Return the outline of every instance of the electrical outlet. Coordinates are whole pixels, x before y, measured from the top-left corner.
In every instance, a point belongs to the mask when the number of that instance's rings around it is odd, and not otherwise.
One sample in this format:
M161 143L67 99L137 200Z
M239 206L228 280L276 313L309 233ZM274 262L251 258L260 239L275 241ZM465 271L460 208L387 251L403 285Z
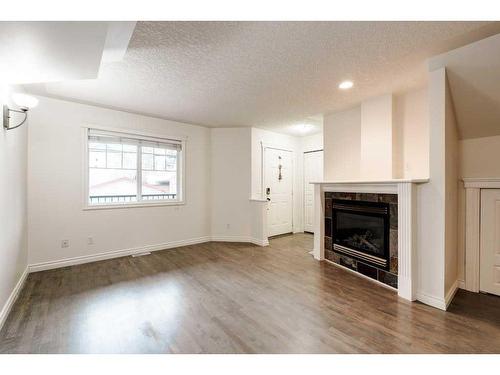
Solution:
M88 245L93 245L94 243L93 237L88 237L87 242Z
M61 247L64 248L68 248L69 246L69 240L62 240L61 243Z

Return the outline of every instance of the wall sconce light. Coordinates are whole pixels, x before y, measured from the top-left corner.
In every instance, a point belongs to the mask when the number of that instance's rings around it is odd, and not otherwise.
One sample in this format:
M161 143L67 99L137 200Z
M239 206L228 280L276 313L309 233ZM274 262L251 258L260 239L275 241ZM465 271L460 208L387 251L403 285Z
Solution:
M21 126L26 122L28 116L27 112L32 108L36 107L38 104L38 99L29 95L18 93L12 95L13 102L20 108L18 109L14 109L10 108L6 105L3 105L3 125L6 130L11 130ZM10 112L24 114L24 119L19 123L13 126L10 126Z

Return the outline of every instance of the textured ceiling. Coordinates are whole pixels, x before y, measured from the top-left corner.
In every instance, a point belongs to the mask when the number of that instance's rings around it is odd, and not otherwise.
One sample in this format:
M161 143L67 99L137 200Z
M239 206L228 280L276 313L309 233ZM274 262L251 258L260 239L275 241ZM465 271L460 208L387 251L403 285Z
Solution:
M301 122L310 117L341 110L372 96L390 92L398 92L425 85L427 68L426 59L434 55L499 32L498 24L482 22L138 22L123 62L102 63L98 79L26 86L28 90L39 94L52 96L175 120L211 126L255 126L288 132L290 124ZM345 79L352 79L356 86L350 91L338 91L338 83Z
M446 67L447 75L451 93L453 99L460 137L464 139L500 135L500 34L499 34L435 57L428 62L431 70L442 67Z

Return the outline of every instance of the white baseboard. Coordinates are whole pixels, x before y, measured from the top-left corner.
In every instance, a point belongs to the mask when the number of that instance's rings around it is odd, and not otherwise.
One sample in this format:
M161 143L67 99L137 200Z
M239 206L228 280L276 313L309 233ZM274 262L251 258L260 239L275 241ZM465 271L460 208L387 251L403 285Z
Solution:
M465 285L465 281L463 280L458 280L458 287L459 289L463 289L466 290Z
M447 292L444 298L445 299L433 296L420 292L417 293L417 299L421 302L436 308L446 311L453 298L458 290L460 285L464 281L456 280Z
M446 311L446 304L445 299L434 296L429 295L421 292L417 292L417 300L425 304L429 305L438 309Z
M258 239L252 238L251 243L252 243L259 246L264 247L269 246L269 242L267 238L265 239Z
M145 246L127 249L118 250L100 253L91 255L75 257L54 261L43 262L29 265L29 272L35 272L58 268L75 265L115 258L122 257L145 252L151 252L184 246L208 242L212 239L206 235L205 237L201 237L192 239L175 241L154 245Z
M0 330L1 330L13 306L16 301L23 286L29 273L28 266L26 268L16 284L5 304L0 312Z
M459 280L456 280L453 284L448 291L445 296L445 309L447 309L449 305L452 301L455 295L459 288Z
M221 242L236 242L251 243L260 246L264 247L269 245L269 242L267 238L265 239L258 239L250 237L238 236L212 236L210 241Z
M175 241L159 244L112 251L89 255L75 257L52 261L30 264L28 267L29 272L36 272L64 267L81 264L121 257L147 252L151 252L163 250L213 241L230 242L239 242L252 243L259 246L268 246L269 244L268 239L262 240L249 237L233 236L206 236L192 239Z

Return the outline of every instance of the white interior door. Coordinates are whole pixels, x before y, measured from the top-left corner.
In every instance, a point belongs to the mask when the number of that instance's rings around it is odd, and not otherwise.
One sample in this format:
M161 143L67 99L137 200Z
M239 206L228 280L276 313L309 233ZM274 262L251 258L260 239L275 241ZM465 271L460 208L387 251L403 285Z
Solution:
M484 292L500 295L500 190L496 189L483 189L481 192L481 207L480 250L480 290Z
M292 157L292 152L270 148L264 148L264 192L269 201L268 208L268 235L272 236L293 232L293 180Z
M315 151L304 153L304 231L313 233L314 229L314 186L309 183L323 180L323 151Z

